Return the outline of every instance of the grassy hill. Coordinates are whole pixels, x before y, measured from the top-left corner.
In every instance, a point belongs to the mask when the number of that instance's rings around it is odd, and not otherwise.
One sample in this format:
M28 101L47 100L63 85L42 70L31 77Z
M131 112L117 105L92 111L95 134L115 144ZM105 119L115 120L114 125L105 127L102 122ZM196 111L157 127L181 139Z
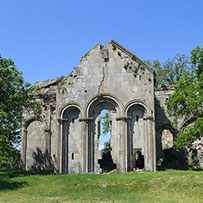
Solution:
M191 202L196 203L203 202L203 171L166 171L153 173L147 172L142 172L138 173L132 172L125 174L91 174L69 175L59 175L43 174L47 172L41 172L41 174L34 172L28 172L12 171L8 172L0 171L0 202L25 202L27 203L31 202L35 203L42 202L108 202L185 202L183 203Z

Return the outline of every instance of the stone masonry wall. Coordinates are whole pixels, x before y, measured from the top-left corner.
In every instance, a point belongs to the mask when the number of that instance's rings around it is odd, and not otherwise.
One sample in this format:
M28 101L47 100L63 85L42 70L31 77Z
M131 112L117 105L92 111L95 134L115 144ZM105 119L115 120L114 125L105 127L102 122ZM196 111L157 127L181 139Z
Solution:
M27 169L33 166L31 164L36 162L36 156L32 153L37 147L41 149L41 154L37 154L43 159L43 167L49 167L54 164L56 172L73 173L87 172L93 170L96 172L100 169L96 166L99 158L97 151L97 137L96 135L97 127L94 127L97 121L96 107L100 111L105 108L112 112L112 133L113 147L112 156L118 168L122 172L126 172L128 167L128 162L132 161L128 149L131 144L136 148L140 147L145 159L145 169L153 171L156 168L155 163L155 120L154 85L154 77L153 70L139 58L113 40L104 47L98 44L86 54L82 58L78 66L67 76L63 76L54 80L38 82L34 85L39 88L36 91L36 100L42 102L42 114L40 119L36 118L31 113L25 112L24 117L22 135L22 159ZM74 109L79 111L77 119L65 113L71 111L75 116ZM135 122L137 115L139 118L139 124ZM128 115L129 111L138 113ZM69 124L68 131L63 129ZM134 122L128 122L131 118ZM135 129L128 132L127 129ZM129 136L135 136L132 140Z

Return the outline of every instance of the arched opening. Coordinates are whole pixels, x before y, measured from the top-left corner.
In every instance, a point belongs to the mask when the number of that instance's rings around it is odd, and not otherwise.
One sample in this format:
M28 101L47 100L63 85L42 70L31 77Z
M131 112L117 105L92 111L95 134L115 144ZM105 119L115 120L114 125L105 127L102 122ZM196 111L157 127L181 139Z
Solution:
M99 127L100 132L99 137L99 147L101 158L102 159L98 159L98 162L100 166L100 169L104 172L108 172L116 168L116 164L113 163L113 161L111 153L112 149L111 144L111 127L112 123L110 119L110 114L108 110L104 109L103 109L100 114L101 119L102 120L98 121L100 125Z
M127 153L128 167L128 171L140 169L144 169L144 160L146 143L145 142L145 131L146 127L144 122L145 108L137 103L129 108L127 113L129 120L128 118L127 129Z
M181 149L177 151L173 146L173 143L176 137L177 131L178 130L174 129L171 125L163 125L158 129L157 134L157 167L159 170L170 169L186 169L187 167L187 160L186 155L184 149Z
M80 138L81 131L79 119L80 111L79 109L73 106L68 108L63 112L63 116L62 141L62 173L80 173L81 171L80 155L81 141L81 136Z
M88 134L88 172L94 172L109 171L115 169L118 158L119 159L117 151L119 146L118 132L118 128L116 119L118 116L118 106L113 100L105 98L100 98L91 105L89 109L89 113ZM106 122L106 124L103 123ZM106 134L105 132L106 129Z
M34 120L30 120L27 124L27 141L26 146L27 144L26 151L26 170L31 170L29 169L36 170L41 170L46 168L47 152L46 154L45 147L45 131L44 133L45 126L42 121L41 121L37 119L32 119Z
M178 132L176 129L171 126L171 124L164 124L157 128L156 131L156 155L158 167L163 161L164 157L164 149L165 151L169 150L168 151L172 150L173 146L173 142L175 139Z
M168 149L173 147L173 135L170 130L166 129L165 128L162 132L161 140L162 146L162 148L163 150Z

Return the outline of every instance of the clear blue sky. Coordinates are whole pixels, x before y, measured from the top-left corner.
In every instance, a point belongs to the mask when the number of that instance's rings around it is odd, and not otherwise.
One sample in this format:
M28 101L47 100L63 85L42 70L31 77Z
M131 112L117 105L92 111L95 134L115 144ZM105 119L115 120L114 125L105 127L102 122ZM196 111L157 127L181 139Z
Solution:
M198 45L203 46L203 0L121 0L88 0L84 1L80 0L0 0L0 53L3 57L12 58L15 62L19 70L23 72L25 80L34 84L34 82L53 78L63 75L67 75L71 72L72 68L77 66L81 57L90 49L99 42L105 44L112 39L116 40L122 45L143 59L158 59L162 62L178 53L184 53L189 56L191 50Z

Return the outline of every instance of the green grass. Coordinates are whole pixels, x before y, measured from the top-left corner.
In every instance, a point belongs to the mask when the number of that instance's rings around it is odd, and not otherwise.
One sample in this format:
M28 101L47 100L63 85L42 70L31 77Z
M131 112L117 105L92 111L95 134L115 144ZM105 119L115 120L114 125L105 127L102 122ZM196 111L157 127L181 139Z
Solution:
M165 171L153 173L147 172L135 173L133 172L125 174L91 174L69 175L52 175L45 172L38 174L34 172L24 172L18 171L16 172L12 171L8 172L0 171L0 202L24 202L28 203L31 202L35 203L40 202L106 202L183 202L185 203L190 202L194 203L203 202L203 171Z

